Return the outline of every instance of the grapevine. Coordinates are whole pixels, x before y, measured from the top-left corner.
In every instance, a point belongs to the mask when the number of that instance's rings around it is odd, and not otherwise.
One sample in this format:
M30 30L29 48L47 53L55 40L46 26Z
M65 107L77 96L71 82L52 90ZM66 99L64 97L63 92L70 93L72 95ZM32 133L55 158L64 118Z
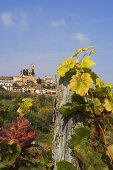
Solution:
M113 111L113 84L109 83L104 84L103 80L94 72L92 71L91 66L96 65L93 60L90 59L91 55L96 55L96 50L91 47L78 49L75 54L59 64L57 72L57 76L60 76L65 78L68 73L71 77L69 86L70 90L75 93L71 103L67 103L66 105L61 106L60 111L62 113L62 117L64 118L70 115L79 111L84 114L84 126L82 127L75 128L75 131L70 140L69 145L70 148L75 150L77 154L79 159L83 162L83 169L104 169L104 168L108 169L113 167L113 141L112 137L113 131L113 119L112 115ZM83 53L83 57L80 58L78 54Z

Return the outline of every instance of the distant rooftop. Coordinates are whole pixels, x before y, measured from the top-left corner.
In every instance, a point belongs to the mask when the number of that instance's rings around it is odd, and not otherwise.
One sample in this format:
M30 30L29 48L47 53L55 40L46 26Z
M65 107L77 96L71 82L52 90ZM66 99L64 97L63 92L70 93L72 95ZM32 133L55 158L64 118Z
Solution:
M0 79L5 80L3 79L8 79L12 80L14 78L12 77L1 76Z

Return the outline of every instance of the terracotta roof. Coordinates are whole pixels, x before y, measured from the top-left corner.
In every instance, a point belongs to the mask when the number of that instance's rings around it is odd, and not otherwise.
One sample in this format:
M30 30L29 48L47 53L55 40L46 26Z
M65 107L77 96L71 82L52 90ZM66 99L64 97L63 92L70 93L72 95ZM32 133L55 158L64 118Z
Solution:
M7 87L11 87L14 88L12 86L6 85L1 85Z
M0 77L0 79L4 80L5 79L12 80L14 78L12 77Z

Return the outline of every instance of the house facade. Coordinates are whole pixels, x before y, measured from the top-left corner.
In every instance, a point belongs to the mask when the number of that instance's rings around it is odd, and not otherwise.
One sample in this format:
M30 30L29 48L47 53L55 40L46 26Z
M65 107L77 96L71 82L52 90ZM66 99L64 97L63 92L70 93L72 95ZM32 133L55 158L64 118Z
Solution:
M0 85L3 86L12 86L13 84L13 77L0 77Z

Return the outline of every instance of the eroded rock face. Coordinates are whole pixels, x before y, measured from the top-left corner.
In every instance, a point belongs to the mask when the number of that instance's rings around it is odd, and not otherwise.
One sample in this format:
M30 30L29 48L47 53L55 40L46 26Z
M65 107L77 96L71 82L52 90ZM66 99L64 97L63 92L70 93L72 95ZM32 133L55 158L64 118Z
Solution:
M62 116L59 110L60 107L68 102L70 103L71 101L71 97L74 93L73 92L69 90L69 82L70 82L69 78L65 79L58 77L56 79L56 101L54 117L55 126L54 127L54 131L53 148L53 159L57 162L61 160L65 160L70 162L77 166L78 168L76 169L80 169L79 166L78 162L75 155L74 151L69 148L68 146L68 142L71 137L71 136L73 133L74 128L78 126L82 126L83 124L83 116L77 113L69 116L68 117L63 119L61 118ZM56 165L55 168L56 170Z

